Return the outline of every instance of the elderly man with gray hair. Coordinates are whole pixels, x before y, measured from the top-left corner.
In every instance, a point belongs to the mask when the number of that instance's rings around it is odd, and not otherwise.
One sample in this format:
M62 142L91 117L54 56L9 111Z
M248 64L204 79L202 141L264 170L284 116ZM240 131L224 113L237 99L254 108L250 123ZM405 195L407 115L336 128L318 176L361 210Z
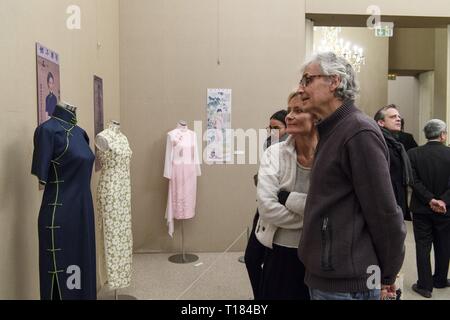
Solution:
M413 226L416 245L416 256L418 275L418 282L411 288L416 292L426 298L431 298L433 288L444 288L450 286L447 276L449 268L450 234L450 217L448 207L450 203L450 148L444 145L447 139L447 124L440 119L432 119L424 126L424 132L428 142L424 145L408 151L414 175L413 192L411 202L411 210L413 214ZM430 253L432 244L434 248L435 262L434 276L431 272Z
M304 65L299 90L303 103L303 111L314 114L320 120L317 127L320 136L310 177L310 187L304 214L304 227L298 253L306 268L305 283L309 286L312 300L377 300L381 298L394 298L396 293L395 281L404 259L404 243L406 232L402 211L396 202L389 176L389 152L385 141L377 123L359 110L354 103L358 90L355 71L348 61L331 52L318 54Z

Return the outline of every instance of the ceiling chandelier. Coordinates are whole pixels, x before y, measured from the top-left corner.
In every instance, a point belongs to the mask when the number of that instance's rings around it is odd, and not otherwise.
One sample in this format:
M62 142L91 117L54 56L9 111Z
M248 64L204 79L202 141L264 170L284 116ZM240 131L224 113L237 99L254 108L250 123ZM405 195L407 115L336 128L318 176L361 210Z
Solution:
M356 72L360 72L361 66L365 64L365 57L363 52L363 48L356 45L352 45L349 41L339 38L339 34L341 31L341 27L315 27L314 30L316 31L321 30L323 33L323 37L316 51L318 53L331 51L338 55L343 57L349 61L352 65Z

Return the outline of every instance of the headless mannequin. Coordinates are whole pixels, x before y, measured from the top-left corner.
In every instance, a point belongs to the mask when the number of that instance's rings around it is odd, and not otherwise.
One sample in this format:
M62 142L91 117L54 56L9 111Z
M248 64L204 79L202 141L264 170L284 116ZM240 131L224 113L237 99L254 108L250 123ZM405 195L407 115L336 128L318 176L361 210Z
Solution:
M98 134L95 140L95 144L99 150L100 149L102 151L106 151L110 149L108 142L105 138ZM114 132L119 133L120 131L120 124L118 121L112 120L109 125L109 129L112 129Z

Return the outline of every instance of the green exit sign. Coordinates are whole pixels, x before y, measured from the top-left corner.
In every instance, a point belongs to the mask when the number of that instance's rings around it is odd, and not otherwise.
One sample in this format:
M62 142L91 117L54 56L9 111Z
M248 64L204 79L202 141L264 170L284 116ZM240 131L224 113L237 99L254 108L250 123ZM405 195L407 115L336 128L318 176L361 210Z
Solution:
M380 25L380 26L375 27L375 36L378 37L392 37L393 35L393 23L389 23L383 22Z

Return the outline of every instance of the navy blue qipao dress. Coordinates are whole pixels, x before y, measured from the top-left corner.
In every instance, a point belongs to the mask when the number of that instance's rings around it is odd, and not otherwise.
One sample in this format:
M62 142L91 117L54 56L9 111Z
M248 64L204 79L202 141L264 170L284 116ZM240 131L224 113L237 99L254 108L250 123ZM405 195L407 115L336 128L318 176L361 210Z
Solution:
M89 146L89 139L85 131L76 125L76 114L57 105L52 117L37 128L34 135L34 149L32 167L32 173L38 177L41 184L45 185L45 189L38 219L40 286L41 300L96 300L96 260L94 211L90 185L93 165L95 157Z

